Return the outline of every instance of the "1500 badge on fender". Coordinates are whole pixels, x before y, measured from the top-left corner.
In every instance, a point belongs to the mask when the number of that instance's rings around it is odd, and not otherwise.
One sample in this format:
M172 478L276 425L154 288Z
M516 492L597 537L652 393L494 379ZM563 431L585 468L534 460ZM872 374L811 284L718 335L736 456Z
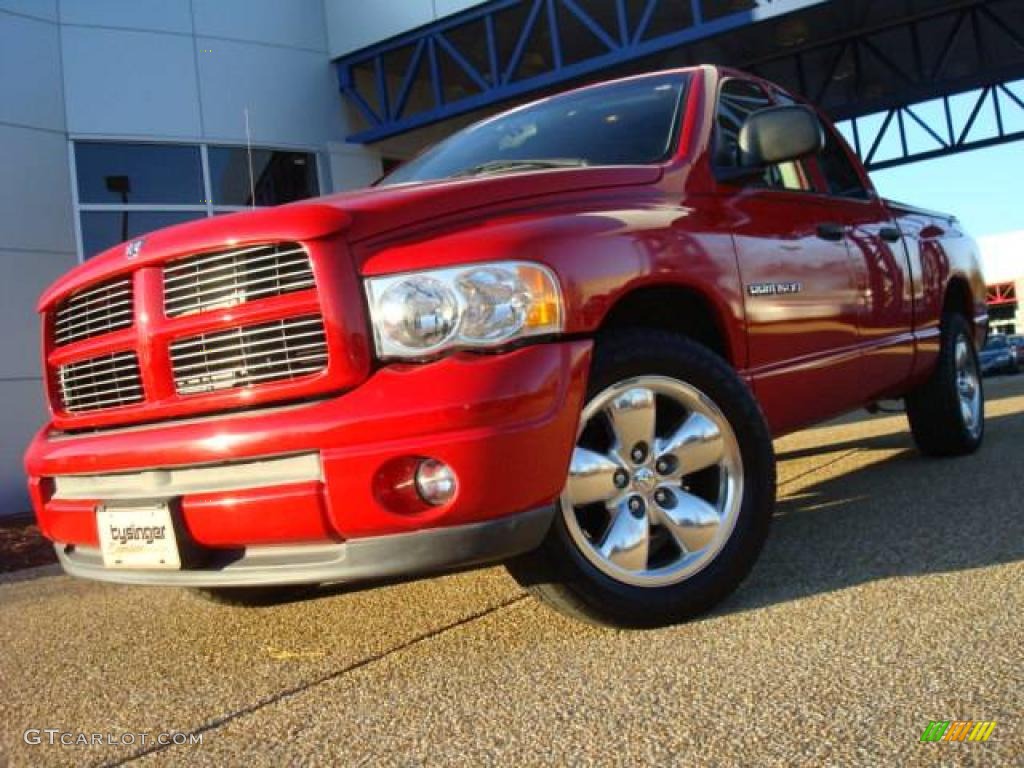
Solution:
M799 282L784 282L782 283L760 283L748 285L747 291L750 296L768 296L783 295L799 293L802 289L802 284Z
M173 226L94 257L57 281L41 298L46 388L53 416L28 447L26 464L35 513L69 574L115 582L190 587L221 601L257 603L321 583L374 581L499 562L547 605L589 621L640 627L684 620L714 606L747 576L767 535L776 494L773 437L883 399L903 397L916 444L928 455L971 454L984 438L984 404L976 350L988 330L976 246L953 217L882 200L842 137L817 112L762 79L708 66L647 74L570 91L490 117L436 144L368 189Z

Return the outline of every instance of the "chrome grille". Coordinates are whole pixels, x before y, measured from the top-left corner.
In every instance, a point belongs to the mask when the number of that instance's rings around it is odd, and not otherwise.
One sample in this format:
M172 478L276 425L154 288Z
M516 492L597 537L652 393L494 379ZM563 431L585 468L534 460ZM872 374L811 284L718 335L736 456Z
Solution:
M174 342L170 349L176 389L179 394L194 394L298 378L323 370L327 364L327 348L322 318L309 316L281 320L223 331L212 332Z
M56 310L54 321L55 344L59 346L100 335L131 326L133 309L131 277L125 277L100 284L73 295L61 303Z
M165 314L170 317L179 317L209 310L228 307L261 298L266 298L313 288L314 280L309 257L305 249L297 243L280 243L198 255L173 262L164 267Z
M143 400L143 391L137 357L133 352L117 352L82 361L59 366L57 374L59 390L64 409L69 412L82 412L98 410L139 403Z

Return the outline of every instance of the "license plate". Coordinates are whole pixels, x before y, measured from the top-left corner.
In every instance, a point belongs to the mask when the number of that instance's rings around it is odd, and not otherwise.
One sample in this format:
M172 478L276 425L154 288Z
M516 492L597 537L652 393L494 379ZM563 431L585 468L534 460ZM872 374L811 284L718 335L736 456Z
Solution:
M98 532L104 566L110 568L179 569L181 564L169 506L165 502L152 505L114 508L100 507L97 511Z

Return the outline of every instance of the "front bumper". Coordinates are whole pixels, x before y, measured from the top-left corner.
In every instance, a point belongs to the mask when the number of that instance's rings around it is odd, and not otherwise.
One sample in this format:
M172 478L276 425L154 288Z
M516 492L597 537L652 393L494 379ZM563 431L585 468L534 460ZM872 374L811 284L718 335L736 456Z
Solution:
M592 344L588 340L532 345L498 355L459 354L428 364L383 367L354 391L319 402L90 433L62 434L45 428L36 436L26 456L31 494L42 532L56 543L65 568L73 574L137 583L190 583L212 586L374 578L505 557L536 541L511 520L525 511L549 509L564 485L584 394ZM201 565L182 571L107 571L99 561L95 508L111 500L119 502L166 500L175 508L184 541L204 554ZM449 464L459 480L454 498L443 506L411 508L398 503L388 484L401 481L395 470L424 457ZM512 537L507 526L473 528L481 523L506 519L518 533ZM410 559L405 553L411 545L416 552L436 546L437 554ZM398 539L428 531L442 538ZM478 542L489 536L497 540L487 548Z
M530 551L541 543L551 523L555 507L546 507L475 524L352 540L338 543L259 547L250 547L237 554L229 551L207 562L206 567L168 571L105 568L98 549L56 544L58 558L65 571L73 576L124 584L194 587L252 587L278 585L355 583L418 575L498 561Z

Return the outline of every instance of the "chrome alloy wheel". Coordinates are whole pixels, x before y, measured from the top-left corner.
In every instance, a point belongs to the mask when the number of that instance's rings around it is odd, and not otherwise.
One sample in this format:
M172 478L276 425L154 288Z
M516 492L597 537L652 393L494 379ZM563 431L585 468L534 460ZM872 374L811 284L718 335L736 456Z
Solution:
M561 509L568 532L581 553L602 573L620 582L643 587L659 587L679 583L701 570L722 550L736 523L743 497L743 471L741 454L733 429L718 407L698 389L679 380L660 376L644 376L623 381L601 392L585 407L565 489L561 497Z
M961 335L956 341L955 350L955 365L957 389L964 426L972 437L977 437L981 427L981 389L977 364L975 357L971 352L968 339Z

